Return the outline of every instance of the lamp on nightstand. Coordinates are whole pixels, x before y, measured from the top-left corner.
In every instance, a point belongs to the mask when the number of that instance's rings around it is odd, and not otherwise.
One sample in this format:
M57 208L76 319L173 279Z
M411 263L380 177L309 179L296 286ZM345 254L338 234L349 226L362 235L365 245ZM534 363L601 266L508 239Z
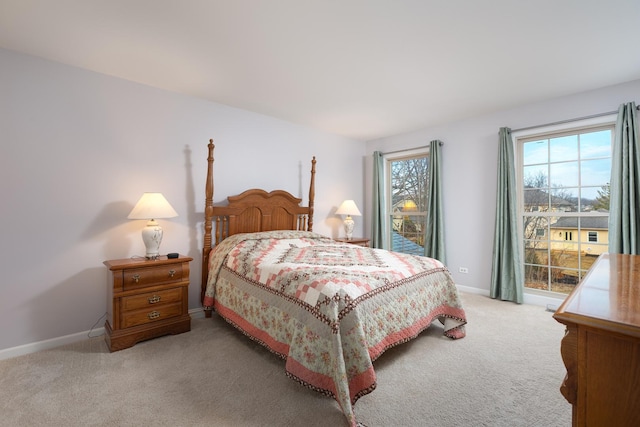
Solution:
M354 222L351 216L362 216L358 208L353 200L345 200L336 211L336 214L341 215L347 215L343 222L344 227L347 239L351 241L354 226Z
M159 256L159 248L163 235L163 230L155 219L177 217L178 214L161 193L145 192L136 204L128 216L128 219L145 219L149 220L146 226L142 231L142 236L146 249L146 259L157 259Z

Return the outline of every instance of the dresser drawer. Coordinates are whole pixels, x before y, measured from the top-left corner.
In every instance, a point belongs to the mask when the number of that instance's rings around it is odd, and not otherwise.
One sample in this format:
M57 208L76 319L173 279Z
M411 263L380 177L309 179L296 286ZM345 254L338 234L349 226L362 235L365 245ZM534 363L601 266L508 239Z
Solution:
M134 326L150 323L178 316L182 314L182 302L177 302L179 303L166 304L154 307L151 307L139 310L127 312L123 312L122 317L122 328L128 328Z
M133 296L123 297L121 303L121 309L125 312L162 305L170 303L181 302L182 300L182 288L180 287L155 292L151 292Z
M188 312L188 293L191 257L179 255L176 259L162 256L157 259L146 259L135 257L103 261L108 270L108 302L105 325L105 339L110 351L115 351L130 347L138 342L170 334L177 334L189 331L191 327L191 318Z
M175 282L179 282L183 280L183 272L181 264L175 264L171 265L159 265L152 268L140 268L123 270L123 284L124 290L131 290L149 286L152 285L157 285Z

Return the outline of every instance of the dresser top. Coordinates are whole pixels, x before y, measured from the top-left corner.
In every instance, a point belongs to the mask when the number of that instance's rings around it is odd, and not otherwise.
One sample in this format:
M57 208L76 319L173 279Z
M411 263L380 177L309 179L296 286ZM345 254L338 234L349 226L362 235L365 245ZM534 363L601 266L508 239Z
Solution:
M636 336L640 336L640 256L634 255L608 254L602 254L594 264L582 281L567 298L553 316L562 323L570 322L595 326L613 331Z
M170 259L165 256L161 256L156 259L147 259L143 257L136 257L112 260L108 260L103 262L110 270L117 270L144 267L151 267L160 265L173 264L181 262L189 262L193 260L193 258L181 255L179 257Z

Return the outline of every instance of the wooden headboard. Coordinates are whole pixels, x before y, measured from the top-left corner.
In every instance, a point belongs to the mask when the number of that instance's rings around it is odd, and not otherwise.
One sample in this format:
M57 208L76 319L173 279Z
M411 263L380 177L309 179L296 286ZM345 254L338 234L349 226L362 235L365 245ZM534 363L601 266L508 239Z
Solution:
M285 190L276 190L269 192L259 189L253 189L247 190L238 195L226 197L228 204L224 206L214 206L213 201L214 187L213 170L214 158L213 154L215 146L211 138L208 145L208 165L205 192L205 213L202 267L202 280L201 301L206 289L208 274L208 260L211 249L227 237L240 233L277 230L293 230L312 231L313 227L314 200L315 194L315 169L316 161L314 156L311 162L311 174L308 207L300 206L302 199L295 197Z

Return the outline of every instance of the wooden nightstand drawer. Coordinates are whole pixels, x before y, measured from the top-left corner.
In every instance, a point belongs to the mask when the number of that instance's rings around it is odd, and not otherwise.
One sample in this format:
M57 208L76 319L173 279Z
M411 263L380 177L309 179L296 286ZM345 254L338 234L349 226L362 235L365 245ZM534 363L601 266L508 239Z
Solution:
M178 316L182 313L182 305L179 301L178 303L168 304L151 308L147 308L140 310L129 312L123 312L122 321L122 327L127 328L135 326L158 321Z
M159 306L165 304L178 302L182 302L182 287L168 289L155 292L151 292L143 294L132 296L122 298L121 305L122 309L124 312L136 310L144 308L149 308L153 306Z
M124 290L131 290L149 286L152 285L158 285L168 283L179 282L183 280L182 267L179 263L172 265L159 265L152 268L142 268L123 270L123 280Z
M108 305L105 326L105 339L110 350L115 351L127 348L139 342L169 334L177 334L189 331L191 327L191 318L188 312L188 294L191 258L181 255L176 258L161 257L152 260L144 259L139 257L104 261L108 269Z

